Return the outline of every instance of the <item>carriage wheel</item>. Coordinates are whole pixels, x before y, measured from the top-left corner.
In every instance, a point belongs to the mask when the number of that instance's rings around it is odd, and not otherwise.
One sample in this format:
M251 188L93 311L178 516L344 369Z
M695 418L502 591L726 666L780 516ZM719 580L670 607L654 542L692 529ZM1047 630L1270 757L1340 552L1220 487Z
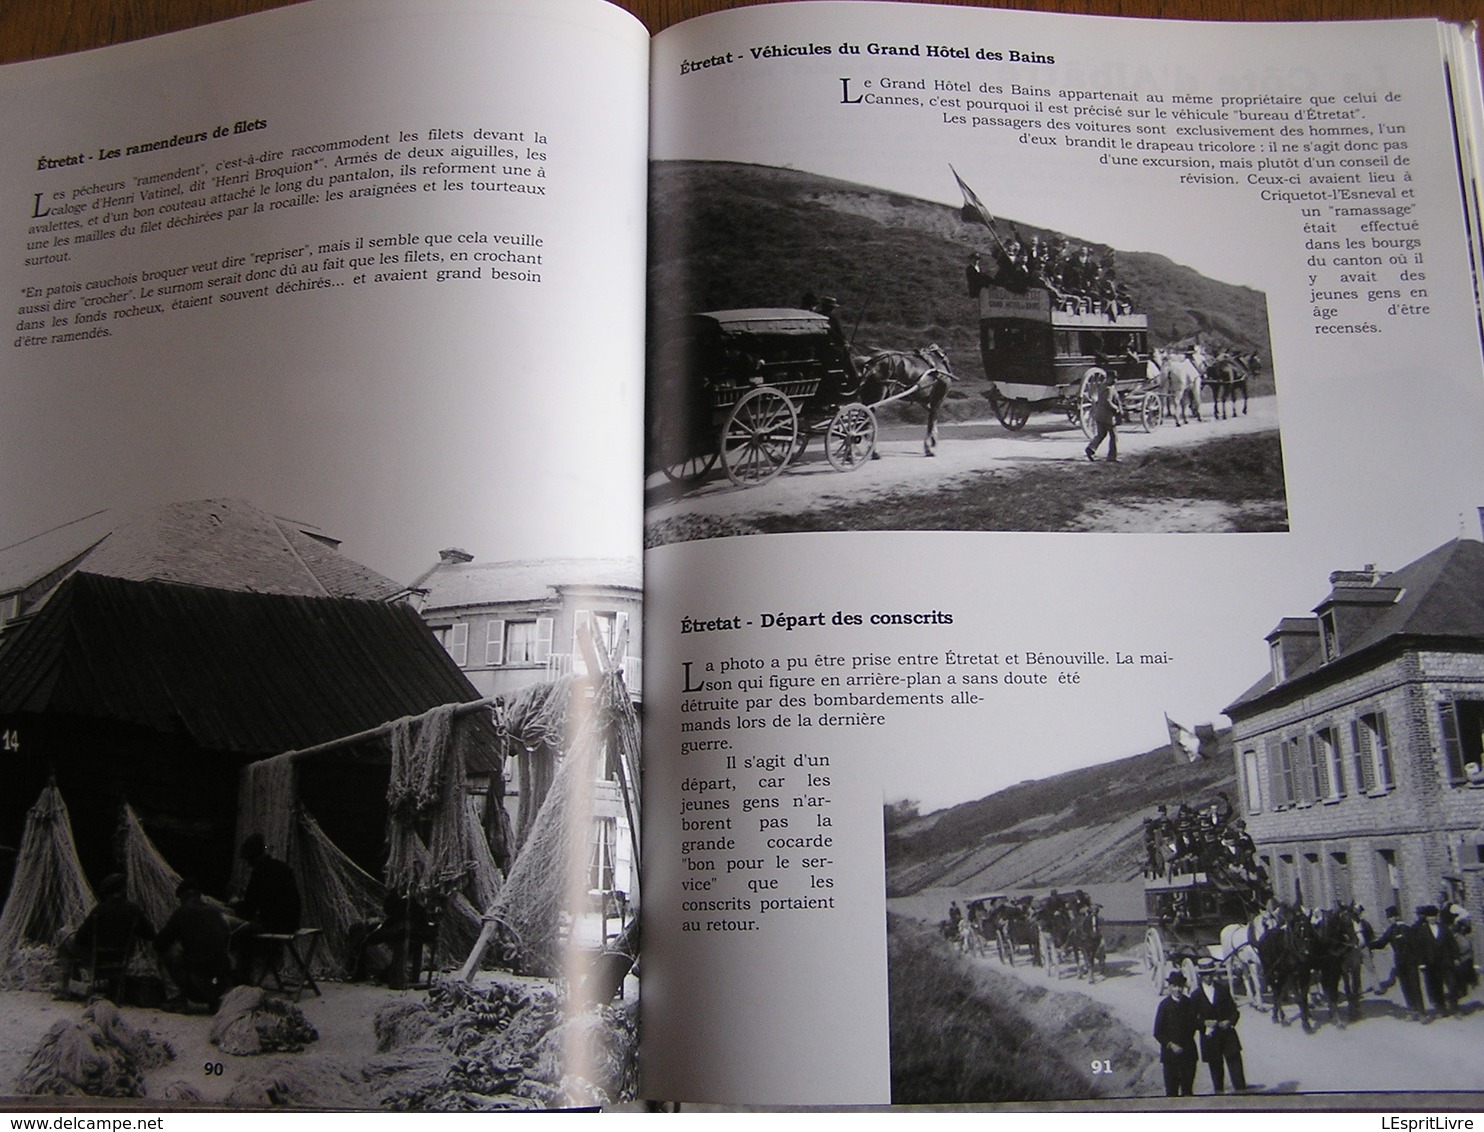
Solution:
M780 474L794 455L799 433L797 413L789 399L776 389L764 386L750 391L730 411L722 428L720 440L720 456L728 478L738 486L751 486L767 482Z
M860 467L870 460L875 449L877 434L877 422L871 409L859 403L852 402L843 406L835 413L828 426L826 437L826 455L832 467L839 471L849 471Z
M1021 430L1028 421L1030 413L1030 403L1024 399L1007 399L996 391L991 398L991 407L997 418L1004 427L1013 432Z
M1145 432L1149 432L1160 425L1163 420L1163 405L1159 394L1150 392L1146 394L1140 407L1140 419Z
M668 481L686 486L700 482L710 472L718 457L715 451L698 455L662 466L662 471Z
M1169 966L1162 938L1157 929L1151 927L1146 932L1144 958L1144 965L1156 989L1162 988Z
M1093 407L1097 391L1102 382L1111 379L1104 371L1094 366L1084 373L1079 390L1076 422L1090 441L1096 434L1096 424L1093 418Z

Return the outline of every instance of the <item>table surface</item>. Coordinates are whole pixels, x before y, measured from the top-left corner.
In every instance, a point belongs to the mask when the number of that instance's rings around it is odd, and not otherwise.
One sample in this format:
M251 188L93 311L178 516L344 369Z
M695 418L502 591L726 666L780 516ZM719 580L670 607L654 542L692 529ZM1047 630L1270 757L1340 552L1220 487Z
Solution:
M6 0L0 7L0 62L10 62L103 46L280 6L299 0ZM1455 21L1484 23L1484 0L1004 0L992 5L979 0L945 0L972 6L1126 16L1220 20L1323 20L1430 16ZM638 15L653 32L694 15L751 4L758 0L615 0L620 6Z

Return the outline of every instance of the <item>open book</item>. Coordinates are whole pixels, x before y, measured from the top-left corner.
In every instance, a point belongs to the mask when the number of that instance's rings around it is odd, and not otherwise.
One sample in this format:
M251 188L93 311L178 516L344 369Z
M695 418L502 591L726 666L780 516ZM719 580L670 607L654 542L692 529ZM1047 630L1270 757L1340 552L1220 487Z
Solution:
M1124 1103L1188 1092L1264 1109L1344 1094L1347 1105L1478 1105L1484 897L1483 365L1477 295L1479 67L1471 31L1438 24L1199 25L875 3L774 4L693 19L656 36L602 2L318 1L136 44L0 69L15 331L0 378L0 755L5 761L1 1091L10 1105L460 1110L607 1105L647 1099L732 1104Z

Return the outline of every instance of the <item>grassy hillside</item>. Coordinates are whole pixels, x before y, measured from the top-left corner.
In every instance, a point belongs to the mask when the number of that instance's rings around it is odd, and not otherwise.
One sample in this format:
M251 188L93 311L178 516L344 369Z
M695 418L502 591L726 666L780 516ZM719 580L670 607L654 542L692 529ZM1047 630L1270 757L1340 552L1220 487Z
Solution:
M1175 764L1167 747L1040 780L1023 782L990 796L905 822L887 832L888 895L905 897L929 887L971 887L980 892L1021 887L1081 886L1129 881L1139 876L1144 862L1142 823L1162 803L1173 808L1183 800L1197 806L1223 791L1236 800L1230 731L1218 732L1214 755L1194 764Z
M793 170L731 163L666 162L651 168L650 297L653 326L693 311L762 306L795 306L806 291L839 298L843 323L857 350L870 346L906 348L937 342L948 349L959 381L982 383L977 340L977 309L966 293L964 268L969 251L991 252L994 241L985 227L965 223L953 207ZM1114 253L1119 277L1129 289L1135 309L1148 314L1155 345L1200 335L1270 357L1266 301L1262 293L1213 280L1157 254L1091 245ZM1015 222L1024 237L1053 235L1050 231ZM989 208L995 208L991 186L978 186ZM1091 243L1074 232L1061 233L1074 243Z
M1159 1067L1142 1036L1131 1031L1104 1006L1078 993L1051 993L1048 986L1030 986L985 964L970 964L931 929L894 915L888 921L892 1101L896 1104L976 1104L1154 1094ZM1093 1058L1112 1061L1115 1072L1094 1079L1085 1068Z

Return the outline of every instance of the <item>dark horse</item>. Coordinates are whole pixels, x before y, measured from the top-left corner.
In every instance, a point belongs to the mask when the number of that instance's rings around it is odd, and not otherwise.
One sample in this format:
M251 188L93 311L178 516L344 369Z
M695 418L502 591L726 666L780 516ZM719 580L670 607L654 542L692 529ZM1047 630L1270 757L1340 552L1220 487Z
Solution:
M1023 945L1029 946L1033 965L1040 966L1042 962L1041 935L1038 925L1031 916L1027 905L1020 903L1008 903L995 909L992 918L1001 960L1014 967L1016 947Z
M1256 370L1256 353L1251 354L1244 358L1228 350L1222 350L1206 369L1204 381L1213 389L1213 417L1218 420L1236 416L1237 397L1239 392L1242 400L1242 415L1246 415L1248 410L1248 385Z
M1339 998L1342 990L1346 1000L1348 1016L1352 1022L1360 1019L1364 961L1371 931L1355 904L1339 904L1316 915L1314 926L1314 957L1319 983L1329 1009L1330 1020L1337 1021Z
M1297 1001L1304 1030L1312 1033L1309 1003L1314 967L1315 942L1313 928L1307 915L1297 906L1279 905L1276 922L1262 934L1256 945L1265 988L1272 998L1272 1020L1286 1025L1288 1021L1283 1009L1285 997L1290 995Z
M1052 904L1048 902L1035 909L1034 918L1041 934L1041 948L1048 974L1059 976L1061 964L1069 957L1075 968L1080 970L1080 961L1073 933L1074 922L1071 910L1064 904Z
M1102 933L1101 905L1093 904L1082 909L1074 915L1071 931L1071 938L1080 957L1079 976L1084 965L1087 972L1089 983L1095 982L1099 976L1107 977L1107 959L1106 948Z
M937 420L940 407L954 379L946 354L939 345L933 344L916 351L877 350L860 361L857 367L861 375L860 399L865 405L874 407L886 402L900 400L925 406L928 415L924 449L925 456L934 456L938 438Z

